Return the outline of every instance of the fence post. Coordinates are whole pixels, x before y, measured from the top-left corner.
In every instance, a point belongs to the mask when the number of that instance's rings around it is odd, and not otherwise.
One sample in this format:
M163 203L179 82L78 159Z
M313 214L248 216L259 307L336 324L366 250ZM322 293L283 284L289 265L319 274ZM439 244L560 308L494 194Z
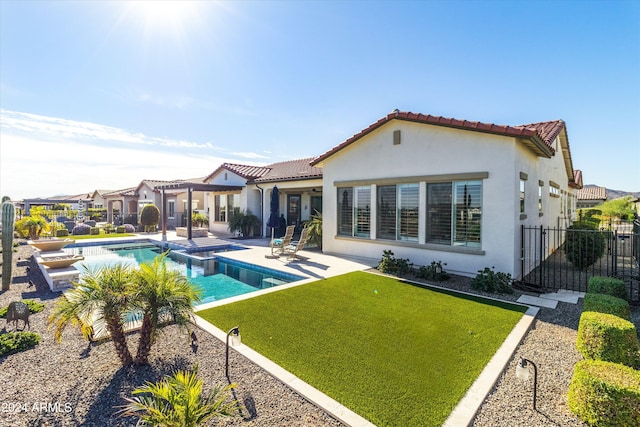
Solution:
M617 230L616 228L613 232L612 253L612 277L617 277L617 261L618 249L617 245L618 239Z
M540 287L546 287L546 282L545 277L546 277L544 257L545 235L546 234L542 224L540 227L540 246L539 257L540 263L539 261L540 271Z

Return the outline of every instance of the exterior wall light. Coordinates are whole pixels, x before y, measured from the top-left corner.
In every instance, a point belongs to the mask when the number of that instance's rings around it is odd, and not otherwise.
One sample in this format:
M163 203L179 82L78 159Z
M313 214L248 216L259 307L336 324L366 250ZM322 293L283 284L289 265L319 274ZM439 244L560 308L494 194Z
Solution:
M537 366L531 361L520 356L520 360L516 368L516 377L521 380L528 381L530 377L530 371L528 367L529 363L533 366L534 376L533 401L533 410L537 411L536 405L537 393Z
M233 333L232 340L232 346L236 346L241 344L241 338L239 329L238 325L229 331L226 336L226 356L225 369L226 377L229 378L229 372L228 368L229 364L229 338Z

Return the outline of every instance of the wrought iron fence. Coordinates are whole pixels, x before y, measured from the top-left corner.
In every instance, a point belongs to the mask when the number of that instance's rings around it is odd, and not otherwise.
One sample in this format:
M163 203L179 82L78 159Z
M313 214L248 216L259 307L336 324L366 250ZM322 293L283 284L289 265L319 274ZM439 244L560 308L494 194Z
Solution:
M624 281L627 286L630 302L640 305L640 268L639 264L640 244L640 220L633 223L619 223L609 229L592 230L584 229L541 227L530 227L522 226L521 235L521 258L522 284L542 290L553 290L564 289L585 292L590 277L597 276L615 277Z

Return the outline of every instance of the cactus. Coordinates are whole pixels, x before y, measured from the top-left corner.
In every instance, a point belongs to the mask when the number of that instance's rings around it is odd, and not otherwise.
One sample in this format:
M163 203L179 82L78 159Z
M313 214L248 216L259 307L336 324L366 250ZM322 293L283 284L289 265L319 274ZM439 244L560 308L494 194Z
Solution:
M10 289L12 266L13 244L15 213L15 206L9 201L2 202L2 255L3 259L2 268L2 290L5 291Z

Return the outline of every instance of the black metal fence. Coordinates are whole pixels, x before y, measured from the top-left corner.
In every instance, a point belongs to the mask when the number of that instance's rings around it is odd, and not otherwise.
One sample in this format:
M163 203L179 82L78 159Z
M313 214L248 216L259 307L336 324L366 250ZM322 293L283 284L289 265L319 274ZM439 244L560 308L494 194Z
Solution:
M585 292L590 276L604 276L618 278L626 282L630 303L640 304L640 219L632 223L628 222L617 223L606 229L596 230L587 230L567 228L537 227L521 227L521 257L522 285L548 291L563 289Z

